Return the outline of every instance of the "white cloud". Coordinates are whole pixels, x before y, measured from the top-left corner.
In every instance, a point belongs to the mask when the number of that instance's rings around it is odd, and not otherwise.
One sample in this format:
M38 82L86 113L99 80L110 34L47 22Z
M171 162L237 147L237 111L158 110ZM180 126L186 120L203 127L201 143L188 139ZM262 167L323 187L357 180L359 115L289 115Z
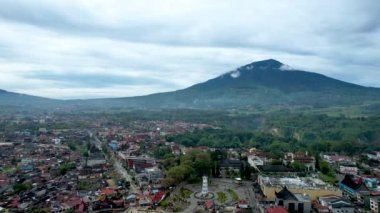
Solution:
M240 71L239 70L235 70L231 72L230 71L230 75L232 78L236 78L240 77Z
M112 0L108 1L94 0L59 0L55 1L41 0L32 1L24 0L4 0L0 9L0 88L4 89L57 98L80 97L97 97L116 96L132 96L179 89L204 81L256 60L274 58L293 67L318 72L344 80L371 86L380 86L380 76L378 72L380 57L380 16L377 9L380 9L380 3L338 0L332 2L327 0L303 1L257 1L245 0L237 2L232 0L222 1L186 0L180 2L173 0L150 1L146 0L134 1ZM60 79L51 79L58 76L103 76L106 75L129 79L125 85L117 84L97 88L88 84L73 85ZM37 77L44 74L50 74L50 79ZM147 84L144 79L154 80L154 84ZM318 9L324 13L315 13Z

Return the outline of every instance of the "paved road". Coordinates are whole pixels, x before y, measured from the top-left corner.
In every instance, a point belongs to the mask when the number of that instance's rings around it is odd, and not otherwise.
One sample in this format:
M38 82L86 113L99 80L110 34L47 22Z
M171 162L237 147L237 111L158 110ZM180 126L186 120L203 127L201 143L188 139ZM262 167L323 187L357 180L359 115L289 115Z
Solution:
M111 156L111 159L109 159L113 164L114 169L126 179L126 181L130 182L130 190L134 193L140 193L140 192L139 188L135 185L130 174L128 172L122 165L119 161ZM96 137L97 136L90 132L89 133L90 137L93 137L96 147L100 150L102 150L102 146L103 142Z
M130 188L133 193L140 193L140 192L139 188L135 185L130 174L127 171L120 163L117 159L114 159L113 161L113 165L116 170L128 181L130 182Z

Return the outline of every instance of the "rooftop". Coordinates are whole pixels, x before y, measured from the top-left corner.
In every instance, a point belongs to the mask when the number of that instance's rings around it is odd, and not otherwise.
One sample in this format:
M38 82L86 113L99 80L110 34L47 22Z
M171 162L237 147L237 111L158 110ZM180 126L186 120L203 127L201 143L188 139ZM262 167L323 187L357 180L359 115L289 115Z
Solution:
M336 188L332 186L317 178L309 177L280 177L264 176L260 176L260 180L264 185L279 188L283 188L281 187L285 186L290 189L302 188L302 189L306 188L311 189L322 189L320 188L329 189L334 189Z

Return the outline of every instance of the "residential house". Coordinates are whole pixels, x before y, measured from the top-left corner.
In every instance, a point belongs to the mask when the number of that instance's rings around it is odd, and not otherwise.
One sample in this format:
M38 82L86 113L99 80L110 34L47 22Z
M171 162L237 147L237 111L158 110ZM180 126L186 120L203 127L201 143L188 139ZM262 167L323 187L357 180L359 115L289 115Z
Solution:
M288 213L290 212L286 209L282 207L274 207L266 209L266 213Z
M339 165L339 172L342 174L357 175L359 170L356 166L345 166L341 165L340 167Z
M305 166L307 171L314 171L315 169L315 158L311 156L309 156L307 152L306 152L298 151L300 152L293 153L289 153L285 154L284 159L283 161L285 165L288 165L295 162L298 162L304 165Z
M322 196L318 198L319 203L324 207L327 207L330 213L354 213L355 211L355 205L354 205L349 201L338 196L332 195L330 196Z
M310 213L311 209L311 200L308 194L293 193L287 189L286 185L280 192L275 192L276 197L275 201L275 205L278 206L286 208L291 213Z

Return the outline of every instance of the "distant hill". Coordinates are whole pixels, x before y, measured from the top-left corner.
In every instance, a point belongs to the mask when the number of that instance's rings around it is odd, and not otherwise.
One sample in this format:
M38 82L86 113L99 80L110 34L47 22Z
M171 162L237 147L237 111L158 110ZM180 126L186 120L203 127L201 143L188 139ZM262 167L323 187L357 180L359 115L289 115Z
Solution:
M32 107L41 108L41 107L45 108L55 106L59 106L57 105L63 101L46 98L28 95L5 91L7 90L0 90L0 106L5 107L5 106L10 107Z
M114 99L110 101L117 105L152 108L160 107L163 108L198 108L202 109L254 107L279 106L304 106L319 107L340 106L361 104L368 101L380 100L380 89L376 88L365 87L330 78L320 74L292 69L294 68L272 59L252 63L241 67L226 73L218 77L182 90L171 92L154 94L146 96L128 98ZM106 100L98 100L98 102L106 103Z
M59 101L5 92L0 92L0 101L6 97L7 103L43 103L46 101L50 103L80 106L85 107L130 107L146 109L163 108L180 108L213 109L250 108L261 107L263 108L276 106L285 107L301 106L310 107L323 107L356 105L371 101L380 101L380 89L356 85L331 78L320 74L293 69L294 68L272 59L252 63L241 67L215 78L202 83L197 84L185 89L169 92L136 97L82 100Z

